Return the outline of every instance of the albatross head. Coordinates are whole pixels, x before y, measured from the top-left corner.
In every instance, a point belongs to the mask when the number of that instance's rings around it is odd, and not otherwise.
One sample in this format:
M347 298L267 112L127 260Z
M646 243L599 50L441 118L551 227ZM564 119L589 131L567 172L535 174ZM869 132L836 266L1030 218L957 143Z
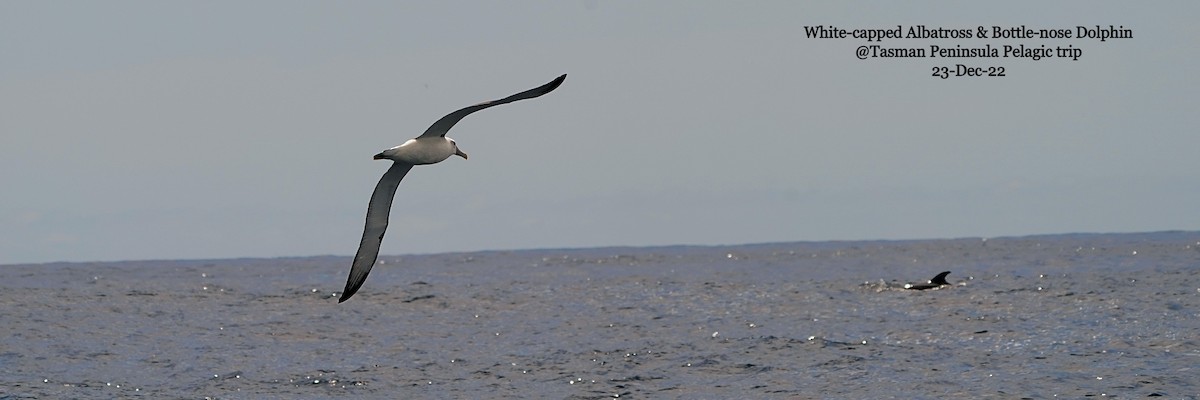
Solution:
M463 152L458 148L457 144L454 140L450 138L446 138L446 140L450 142L454 149L454 155L460 156L461 157L465 159L469 159L468 158L467 154Z

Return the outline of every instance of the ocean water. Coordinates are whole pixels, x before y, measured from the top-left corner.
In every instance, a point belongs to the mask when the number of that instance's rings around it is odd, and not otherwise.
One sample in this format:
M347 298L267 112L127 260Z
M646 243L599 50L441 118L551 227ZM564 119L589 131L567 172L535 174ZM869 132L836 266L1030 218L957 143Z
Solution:
M0 266L0 399L145 398L295 399L302 398L543 398L566 399L657 398L719 399L732 398L1165 398L1200 399L1200 231L1135 234L1093 234L908 241L810 242L725 246L505 251L383 257L361 291L345 304L336 303L350 265L350 257L75 263ZM923 283L943 270L952 286L922 291L900 289L905 282Z

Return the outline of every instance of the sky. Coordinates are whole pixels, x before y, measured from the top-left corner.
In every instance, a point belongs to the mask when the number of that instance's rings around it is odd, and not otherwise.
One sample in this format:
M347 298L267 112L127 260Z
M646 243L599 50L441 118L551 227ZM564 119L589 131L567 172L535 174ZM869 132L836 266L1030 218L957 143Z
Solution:
M483 110L462 120L449 134L470 157L415 168L399 186L382 255L508 249L1013 236L1081 232L1133 232L1200 229L1200 139L1197 2L951 2L735 2L584 1L442 2L208 1L0 1L0 264L82 261L353 255L361 236L368 197L389 163L371 156L423 132L433 121L458 108L524 91L568 73L565 83L549 95ZM1080 58L857 58L859 46L891 48L1040 46L1077 48ZM849 29L942 28L986 31L987 38L809 39L803 27L821 25ZM1111 25L1131 30L1132 39L993 38L991 28L1070 29ZM1003 68L1004 76L935 78L939 66L954 72L958 66Z

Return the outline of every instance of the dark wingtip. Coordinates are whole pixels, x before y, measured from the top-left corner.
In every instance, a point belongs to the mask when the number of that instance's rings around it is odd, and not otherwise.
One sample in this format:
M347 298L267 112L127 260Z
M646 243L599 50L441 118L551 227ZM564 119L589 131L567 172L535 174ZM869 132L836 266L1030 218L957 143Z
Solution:
M930 284L943 285L951 285L946 281L945 277L951 273L951 271L946 271L940 273L930 280Z
M339 304L344 302L348 300L349 298L353 296L354 293L349 291L344 291L340 297L338 301Z
M563 74L552 81L546 85L545 84L545 89L543 93L548 93L554 90L560 86L565 80L567 74Z
M365 281L365 277L364 279L360 280L356 284L353 279L349 280L343 292L338 301L339 304L346 301L354 295L359 289L362 285L363 281Z
M338 304L342 303L346 301L354 295L362 285L362 281L359 281L358 284L354 284L353 279L352 279L347 282L347 285L339 299Z

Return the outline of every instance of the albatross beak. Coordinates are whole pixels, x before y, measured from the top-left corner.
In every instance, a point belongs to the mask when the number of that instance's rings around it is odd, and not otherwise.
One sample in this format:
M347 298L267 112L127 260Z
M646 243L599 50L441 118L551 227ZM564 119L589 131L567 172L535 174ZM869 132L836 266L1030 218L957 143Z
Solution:
M457 155L465 159L469 159L468 158L467 154L456 148L455 151L455 155Z

